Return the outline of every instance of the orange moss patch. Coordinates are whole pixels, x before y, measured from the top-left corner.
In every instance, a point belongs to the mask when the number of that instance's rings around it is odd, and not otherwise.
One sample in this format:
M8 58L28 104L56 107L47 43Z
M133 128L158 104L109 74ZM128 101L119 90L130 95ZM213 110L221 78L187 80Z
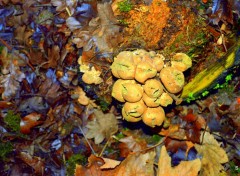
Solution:
M170 8L169 8L167 3L166 2L162 2L162 0L153 0L153 1L150 6L142 5L140 5L135 8L128 13L130 17L126 20L128 24L128 28L126 28L126 31L131 39L126 39L129 43L130 41L139 43L144 43L144 47L149 48L153 48L153 49L157 47L157 43L160 39L162 35L162 29L166 26L168 18L170 14Z

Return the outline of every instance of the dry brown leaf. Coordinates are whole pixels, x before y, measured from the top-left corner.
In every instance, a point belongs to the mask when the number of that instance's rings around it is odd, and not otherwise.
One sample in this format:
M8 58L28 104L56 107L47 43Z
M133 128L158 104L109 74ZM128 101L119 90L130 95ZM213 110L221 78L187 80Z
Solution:
M34 112L30 114L29 114L21 119L20 126L20 130L23 134L27 134L31 132L31 128L32 128L44 122L40 120L41 118L41 114L39 114L35 112Z
M180 164L175 167L172 167L171 164L171 159L166 150L166 148L164 145L161 150L161 152L158 164L158 176L197 176L199 171L201 167L201 163L200 159L196 159L191 161L181 161Z
M202 145L196 144L195 145L196 150L198 151L199 155L202 155L202 167L200 172L200 176L206 176L204 175L213 176L220 175L220 171L224 169L222 165L221 164L228 162L228 157L226 153L223 148L220 147L220 145L209 132L205 132L204 137L204 139ZM203 135L202 133L201 137L202 139L202 135Z
M108 176L153 176L154 174L153 166L154 162L155 152L153 151L149 151L149 152L144 154L139 152L134 154L129 155L120 165L113 169L109 167L106 171L105 169L101 169L102 166L104 166L104 158L97 157L93 155L90 156L88 160L89 160L89 165L88 167L84 167L80 165L76 165L75 176L93 176L97 175Z
M86 127L88 128L86 135L87 138L94 138L94 142L97 144L101 143L106 137L108 139L111 135L115 134L118 130L118 122L114 114L113 113L109 113L105 114L101 111L100 110L96 110L95 109L94 114L96 118L88 123Z
M44 171L44 163L40 157L32 156L28 153L26 152L21 152L20 151L19 156L23 161L34 169L36 173L42 175Z
M120 164L122 162L115 160L106 158L102 158L104 161L106 163L99 168L104 169L110 169L114 168Z

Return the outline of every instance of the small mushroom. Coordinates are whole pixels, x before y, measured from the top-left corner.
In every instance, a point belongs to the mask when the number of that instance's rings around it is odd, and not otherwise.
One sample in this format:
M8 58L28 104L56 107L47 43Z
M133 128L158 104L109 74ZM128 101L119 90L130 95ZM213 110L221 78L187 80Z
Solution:
M159 99L159 101L158 101L161 106L166 107L171 104L173 103L173 99L172 98L169 94L164 92L164 94L163 92Z
M127 114L123 106L122 111L122 115L125 120L129 122L137 122L141 120L143 118L139 117L135 117Z
M147 95L148 96L152 98L156 98L160 96L161 95L163 91L163 87L160 81L155 79L151 79L147 80L143 86L144 91Z
M136 67L135 63L134 65L132 54L133 55L130 51L124 51L120 53L114 58L114 61L110 68L111 68L112 72L113 75L118 78L125 79L134 79Z
M132 83L123 83L125 84L121 84L123 85L122 94L123 97L126 101L134 103L135 102L139 101L142 97L143 93L143 89L141 85L140 84Z
M160 78L163 84L170 93L179 93L182 89L183 88L185 79L184 78L184 74L180 71L172 67L166 67L162 69L160 73Z
M162 124L165 119L165 113L162 107L158 106L160 107L152 108L147 108L147 110L143 113L142 118L143 122L147 125L151 127L159 126L162 125Z
M183 72L192 66L192 61L190 57L184 53L176 53L171 60L171 66L174 68L178 69L178 70Z
M125 101L122 94L123 88L124 90L123 84L128 83L133 83L133 84L137 82L134 80L126 80L118 79L114 84L112 90L112 94L111 92L112 97L113 97L117 100L121 102L125 102Z
M144 100L140 100L140 101L134 103L126 102L123 107L127 115L134 116L132 117L137 117L141 116L146 109L147 108L143 101Z
M153 98L149 97L146 93L143 93L143 97L142 98L145 103L148 107L158 107L160 105L159 98L160 97Z
M85 72L84 73L82 77L83 82L85 82L87 84L99 84L103 82L103 79L100 77L101 73L101 72L97 70L93 67L91 69Z
M137 66L135 74L135 78L138 82L143 83L148 79L151 78L155 77L157 73L157 69L151 66L151 64L147 62L141 61L143 62L140 62Z
M154 57L153 58L153 63L158 72L164 67L164 61L165 59L163 55L159 54L158 54Z

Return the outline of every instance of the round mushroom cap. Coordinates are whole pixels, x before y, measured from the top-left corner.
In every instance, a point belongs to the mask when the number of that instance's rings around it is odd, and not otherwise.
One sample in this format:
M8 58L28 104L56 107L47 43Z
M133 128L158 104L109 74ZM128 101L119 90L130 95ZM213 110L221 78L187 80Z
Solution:
M118 79L114 84L112 88L112 94L111 92L112 97L113 97L117 100L121 102L125 102L125 98L124 100L122 93L123 89L124 89L123 84L128 83L133 83L133 84L137 82L134 80L126 80Z
M135 78L138 82L143 83L148 79L151 78L155 77L157 73L157 69L151 66L151 64L147 62L142 62L144 61L140 62L137 66L135 74Z
M122 95L123 97L126 101L134 103L135 102L139 101L142 97L143 93L143 89L141 85L140 84L132 83L125 83L124 85L123 83Z
M165 113L162 107L158 106L160 107L152 108L147 108L147 110L143 113L142 118L143 122L147 125L151 127L159 126L162 125L162 124L165 119Z
M166 67L162 69L160 73L160 78L163 84L170 93L179 93L182 89L183 88L185 79L184 78L184 74L180 71L172 67Z
M153 98L149 97L146 93L143 93L143 95L142 99L148 107L158 107L160 105L159 98L160 97Z
M164 107L168 107L167 106L172 104L173 103L173 99L172 98L169 94L164 92L165 93L161 93L163 94L159 97L159 104Z
M176 53L171 60L171 66L174 68L178 69L178 70L183 72L192 66L192 61L190 57L184 53Z
M143 118L139 117L136 117L126 114L126 112L123 106L122 111L122 115L125 120L129 122L137 122L141 120Z
M155 79L151 79L147 80L143 86L144 91L147 95L148 96L152 98L156 98L160 96L161 95L163 91L163 87L160 81Z
M123 107L127 115L134 116L132 117L137 117L141 116L146 109L147 108L143 101L144 100L140 100L140 101L134 103L126 102Z

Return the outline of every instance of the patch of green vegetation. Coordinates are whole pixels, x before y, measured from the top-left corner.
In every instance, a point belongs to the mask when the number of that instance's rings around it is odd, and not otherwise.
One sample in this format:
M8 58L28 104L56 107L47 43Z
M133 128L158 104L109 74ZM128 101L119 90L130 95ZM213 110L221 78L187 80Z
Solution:
M130 12L128 11L132 10L133 6L131 2L128 0L124 0L118 3L118 7L121 13L122 12Z
M203 97L207 96L209 93L209 91L205 90L206 91L202 92L201 96L202 94L202 98Z
M157 143L163 138L159 135L154 134L152 137L152 140L156 143Z
M0 46L0 53L1 55L3 48L4 50L4 46Z
M5 160L8 154L12 152L13 150L13 145L9 142L3 143L1 140L0 142L0 160Z
M125 26L129 25L128 24L128 23L125 19L121 19L117 21L122 25Z
M110 103L109 103L103 99L102 98L98 98L97 101L98 104L103 112L107 111L108 109L109 111L109 107Z
M76 155L72 155L66 162L67 170L67 175L69 176L73 176L75 171L76 165L77 164L85 165L87 163L87 159L84 155L78 154L74 154Z
M237 165L232 161L229 162L230 168L230 172L231 176L238 176L240 173L240 167L239 166L235 166Z
M118 141L119 140L125 137L125 135L121 132L120 132L116 134L115 137Z
M4 121L11 130L15 132L20 132L20 123L21 119L20 115L16 114L12 111L10 111L12 110L8 111L7 115L4 117Z

